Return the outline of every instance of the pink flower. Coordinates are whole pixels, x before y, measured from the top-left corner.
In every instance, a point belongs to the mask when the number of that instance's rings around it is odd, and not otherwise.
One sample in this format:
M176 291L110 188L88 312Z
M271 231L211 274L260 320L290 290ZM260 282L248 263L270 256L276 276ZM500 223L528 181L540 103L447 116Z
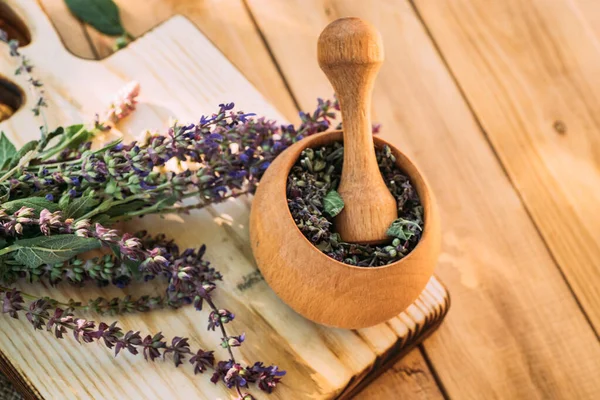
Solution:
M61 211L51 212L47 209L43 209L40 213L39 222L40 229L43 234L47 236L50 235L52 230L57 230L63 226L62 215Z
M137 100L140 90L140 86L138 82L132 81L119 91L106 112L104 120L115 124L133 112L136 108Z

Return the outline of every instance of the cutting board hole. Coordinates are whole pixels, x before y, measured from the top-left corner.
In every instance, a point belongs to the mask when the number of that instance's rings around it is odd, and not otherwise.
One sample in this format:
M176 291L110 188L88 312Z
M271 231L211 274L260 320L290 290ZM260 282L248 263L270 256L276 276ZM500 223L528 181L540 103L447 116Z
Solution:
M20 46L23 47L27 45L31 42L31 35L29 30L21 18L4 2L0 2L0 28L6 32L9 40L13 39L18 41Z
M25 97L24 93L19 86L4 77L0 76L0 122L4 121L14 114L22 105L24 103Z

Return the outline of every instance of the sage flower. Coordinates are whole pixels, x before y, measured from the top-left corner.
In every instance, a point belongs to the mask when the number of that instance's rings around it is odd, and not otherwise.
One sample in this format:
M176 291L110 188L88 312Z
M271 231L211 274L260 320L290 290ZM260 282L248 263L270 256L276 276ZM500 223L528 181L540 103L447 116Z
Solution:
M133 81L128 84L119 91L107 110L104 116L104 121L108 121L116 124L121 120L126 117L134 111L137 103L137 98L140 92L140 86L138 82ZM102 125L104 124L100 123L98 124Z
M110 226L113 221L156 213L185 212L256 191L261 176L276 156L302 137L329 129L337 103L319 100L315 113L300 113L302 124L278 126L275 122L233 109L234 103L222 103L215 114L201 117L197 123L186 125L174 124L164 135L148 134L144 140L127 143L115 142L93 151L90 141L96 131L108 129L135 109L140 86L133 83L121 92L89 132L82 124L58 128L52 132L43 127L41 140L27 143L28 156L24 162L16 156L4 163L9 168L0 175L0 250L3 260L0 270L0 297L2 312L14 318L23 312L34 329L45 329L61 340L70 332L78 343L99 342L119 356L123 351L135 356L141 353L147 361L170 357L176 367L187 361L193 365L195 375L213 368L212 382L221 381L230 388L235 388L240 399L253 399L252 395L241 391L254 382L262 390L271 392L285 373L274 366L265 366L260 362L245 367L236 361L233 348L241 346L247 336L229 334L225 326L236 317L231 311L217 307L212 296L221 275L204 257L205 247L180 250L174 242L161 235L151 236L144 232L134 234L122 233ZM130 312L143 312L166 307L177 308L191 303L198 309L209 307L208 330L220 330L222 346L229 352L229 359L216 361L213 351L201 349L193 352L186 337L175 337L169 343L161 333L145 336L134 330L125 332L115 323L96 322L74 316L76 311L93 311L100 314L115 315ZM126 286L134 280L158 279L166 280L165 294L155 296L99 298L81 302L39 298L7 286L21 279L32 281L47 280L51 285L64 281L78 286L93 281L100 285ZM90 258L79 256L53 258L51 263L19 259L15 250L21 245L65 238L101 245L106 254ZM28 74L30 85L39 94L34 112L37 116L46 105L41 83L31 76L32 66L19 52L17 42L8 44L12 55L21 58L18 72ZM187 163L185 168L167 169L166 164L171 161Z
M250 367L243 367L232 359L215 363L214 352L200 349L195 352L191 350L188 337L174 337L169 344L161 333L142 337L141 332L131 330L124 332L116 322L109 324L75 317L72 308L53 308L53 301L48 299L39 299L32 301L27 308L20 290L0 287L0 299L3 303L2 312L14 318L18 318L18 314L26 310L27 319L35 330L47 330L60 340L70 331L75 340L81 344L97 342L114 351L116 357L124 350L134 356L142 353L146 361L152 362L159 358L170 357L176 367L181 365L189 357L189 363L193 365L195 374L202 373L209 369L215 369L211 380L215 383L221 380L230 388L236 388L240 398L250 398L239 389L247 388L249 383L256 383L259 389L270 393L285 373L274 366L265 367L262 363L257 363Z

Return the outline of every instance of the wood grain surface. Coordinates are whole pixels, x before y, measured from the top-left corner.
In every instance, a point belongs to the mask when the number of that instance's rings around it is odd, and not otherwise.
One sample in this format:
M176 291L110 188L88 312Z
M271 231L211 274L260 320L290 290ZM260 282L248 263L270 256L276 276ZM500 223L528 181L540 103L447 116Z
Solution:
M178 14L183 15L194 23L208 38L244 75L265 97L271 104L277 104L277 108L282 115L292 122L298 121L297 109L286 88L285 83L278 71L256 27L241 0L204 0L200 1L158 0L117 0L122 21L128 32L137 37L145 33L174 15ZM40 0L41 5L52 20L53 24L65 46L68 50L80 57L90 59L104 58L112 53L114 39L102 35L88 26L84 26L71 15L62 0Z
M374 93L375 119L383 124L382 135L394 142L414 160L429 179L440 204L443 224L443 252L438 271L451 288L453 296L453 311L437 334L425 343L424 348L445 392L450 398L596 398L600 392L600 384L594 376L598 374L600 349L597 338L532 220L447 68L412 5L404 1L366 2L342 1L287 1L249 0L248 5L295 96L301 105L309 105L313 97L331 90L326 78L308 60L315 51L314 45L308 38L318 35L321 27L337 17L351 15L367 19L381 31L386 51L386 62L381 69ZM431 1L431 8L440 3Z
M302 107L311 107L316 96L326 97L333 91L315 63L317 33L333 18L351 15L365 18L380 29L391 65L384 65L374 95L374 120L383 122L383 137L394 142L421 165L440 201L444 227L443 253L438 271L453 292L453 310L439 332L418 351L410 354L362 392L360 398L559 399L594 399L600 397L598 329L598 227L598 160L597 93L600 7L597 2L585 0L494 1L458 0L444 2L432 0L332 1L271 0L223 1L118 0L127 28L138 36L177 11L189 17L289 119L294 113L294 101ZM60 11L61 0L41 0L70 51L92 59L107 52L109 40L93 33L90 41L76 31L83 29L73 18Z
M555 259L598 333L600 329L600 216L597 211L600 204L600 57L597 34L581 8L574 1L530 1L512 0L495 3L492 7L487 1L470 0L438 3L416 0L416 4L473 111L529 211Z
M403 353L440 323L448 307L447 292L434 277L418 301L386 323L357 331L335 329L319 326L301 317L280 301L257 273L249 245L248 230L249 198L203 209L184 216L153 217L133 222L130 229L161 230L184 247L196 247L203 243L208 247L207 256L226 276L216 300L220 306L236 311L232 330L247 333L248 341L239 352L244 364L258 359L278 364L288 372L285 383L269 398L277 399L300 398L326 399L349 394L397 355ZM65 51L42 10L34 3L8 2L27 23L32 35L32 44L20 50L31 59L38 77L43 81L51 111L48 115L49 126L78 121L103 108L120 87L134 77L144 88L136 114L119 127L127 139L147 128L162 129L172 115L183 121L192 121L213 111L215 105L235 99L239 108L282 121L286 121L192 24L183 17L174 17L122 51L100 62L81 60ZM101 346L89 346L83 351L68 340L60 341L43 332L30 332L26 322L3 318L0 328L0 365L29 396L50 399L76 398L84 399L228 398L233 394L222 385L212 385L206 376L194 376L191 369L149 364L141 357L113 357ZM161 331L167 338L186 334L198 347L219 349L220 338L205 331L206 311L199 313L190 307L119 317L124 329L141 330L143 334ZM0 126L15 144L19 145L37 136L37 121L28 113L36 98L29 97L26 104ZM87 288L83 290L62 285L55 288L42 288L38 285L21 285L28 291L60 299L109 297L123 293L115 288ZM160 284L148 283L132 290L149 294L165 290ZM14 71L14 60L4 56L0 61L0 71ZM14 77L16 84L24 85L23 78ZM225 349L217 350L218 358L223 358Z

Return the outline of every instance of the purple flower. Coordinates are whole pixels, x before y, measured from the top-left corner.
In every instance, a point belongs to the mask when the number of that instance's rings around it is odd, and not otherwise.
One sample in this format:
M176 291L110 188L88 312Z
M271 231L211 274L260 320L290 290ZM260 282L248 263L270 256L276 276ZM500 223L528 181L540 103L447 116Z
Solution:
M236 363L232 360L227 361L219 361L216 366L211 381L216 384L220 379L226 384L228 388L237 387L247 387L248 382L243 375L245 371L240 364Z
M239 114L238 117L240 121L244 123L248 121L248 117L256 116L256 114L254 113L248 113L244 114Z
M229 311L224 309L221 309L216 311L212 311L209 315L209 320L208 329L214 331L218 327L224 324L228 323L234 319L235 315Z
M231 336L227 338L224 338L221 344L223 348L235 347L239 347L244 342L245 338L245 333L240 334L242 335L236 336Z
M166 348L167 343L163 341L164 337L160 332L152 336L148 335L144 338L142 342L144 358L147 360L153 361L157 358L161 356L161 350Z
M75 326L73 329L73 334L76 340L80 343L80 339L84 341L82 342L89 343L94 340L94 330L95 324L91 321L84 319L75 319L74 322Z
M130 353L134 355L138 354L137 346L142 345L142 340L139 331L135 332L133 331L128 331L121 339L117 339L115 347L115 356L117 356L122 349L127 349Z
M50 235L52 231L57 231L64 226L64 222L62 218L62 214L60 211L52 212L44 208L40 213L39 219L38 223L41 231L46 236Z
M282 377L286 374L286 371L280 371L277 366L264 366L262 362L257 362L251 367L246 367L246 375L249 382L257 382L260 389L268 393L272 392L280 381Z
M219 104L219 106L221 110L221 112L226 111L232 110L235 106L235 105L232 101L232 103Z
M247 387L249 382L244 378L242 374L244 370L239 363L234 363L227 371L223 379L223 380L229 388L236 386L243 387Z
M125 233L119 242L119 246L122 254L129 258L129 259L141 261L141 257L142 257L144 253L142 249L143 247L140 239L130 234Z
M202 116L199 123L201 125L205 125L211 122L215 119L215 116L210 117L204 116Z
M41 330L45 324L45 320L49 318L48 310L52 307L49 302L45 299L38 299L30 304L29 311L25 314L28 320L36 330Z
M171 345L167 347L162 356L172 353L173 357L174 363L176 367L182 364L186 356L191 353L187 338L175 337L172 341Z
M94 236L98 238L98 239L108 243L116 243L120 238L117 230L113 229L105 228L101 225L96 223L95 228L95 234Z
M194 366L194 373L199 374L214 366L215 359L213 351L205 351L201 349L188 361Z
M216 286L213 282L209 281L205 281L196 285L196 295L194 299L194 306L198 311L202 311L203 301L206 300L210 300L210 292L216 288Z
M109 325L103 322L98 325L97 331L92 334L92 337L97 340L102 339L106 347L110 349L114 347L117 342L121 332L121 328L116 325L116 321Z
M16 289L12 289L3 293L4 297L2 299L3 305L2 312L9 314L10 317L17 319L19 311L24 309L23 307L24 301L20 292Z
M57 338L61 339L67 331L65 324L69 324L73 322L73 315L70 311L66 311L62 309L57 308L52 316L48 320L46 324L46 329L51 332L54 328L54 333Z

